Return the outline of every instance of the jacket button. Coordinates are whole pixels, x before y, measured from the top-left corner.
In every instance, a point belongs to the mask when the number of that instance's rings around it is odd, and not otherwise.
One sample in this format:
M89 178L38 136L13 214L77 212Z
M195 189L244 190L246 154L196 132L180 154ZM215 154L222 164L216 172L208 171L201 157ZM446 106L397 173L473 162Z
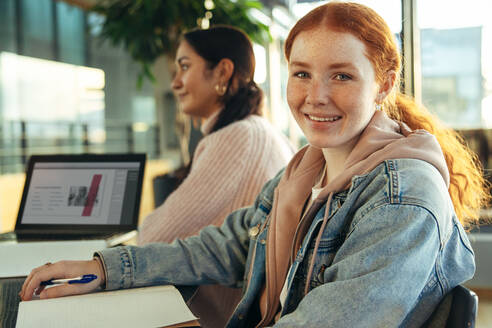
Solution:
M244 315L243 314L239 314L238 316L239 320L243 320L244 319Z
M248 233L250 237L250 238L255 237L258 235L259 231L259 226L255 226L251 228L250 228Z

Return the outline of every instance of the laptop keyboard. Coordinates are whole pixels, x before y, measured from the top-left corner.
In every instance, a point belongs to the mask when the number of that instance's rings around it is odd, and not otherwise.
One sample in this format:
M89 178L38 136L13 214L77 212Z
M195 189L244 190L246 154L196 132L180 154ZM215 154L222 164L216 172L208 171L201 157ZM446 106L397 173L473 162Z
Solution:
M25 278L10 278L6 279L0 279L0 327L15 327L17 317L18 307L20 301L20 297L18 295L19 291L20 291Z

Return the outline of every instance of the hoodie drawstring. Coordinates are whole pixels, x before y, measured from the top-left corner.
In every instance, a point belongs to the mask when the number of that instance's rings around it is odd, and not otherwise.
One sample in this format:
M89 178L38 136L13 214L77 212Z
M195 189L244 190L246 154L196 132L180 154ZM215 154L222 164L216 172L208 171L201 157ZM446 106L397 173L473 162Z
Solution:
M325 213L321 227L317 236L315 245L314 249L307 276L306 283L304 291L304 295L306 295L309 291L310 281L314 268L315 259L319 246L323 232L328 221L331 216L330 213L330 207L332 199L334 193L330 191L326 204L326 208Z

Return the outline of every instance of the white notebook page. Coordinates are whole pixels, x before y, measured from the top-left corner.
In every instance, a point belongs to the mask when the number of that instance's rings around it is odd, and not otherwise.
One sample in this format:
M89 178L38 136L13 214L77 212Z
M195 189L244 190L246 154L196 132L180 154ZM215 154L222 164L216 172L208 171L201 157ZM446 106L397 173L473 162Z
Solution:
M90 294L64 297L51 299L20 302L16 328L31 327L48 327L52 328L79 327L117 327L121 328L128 327L162 327L179 323L191 321L196 319L186 305L178 290L172 285L147 287L113 291L99 292Z

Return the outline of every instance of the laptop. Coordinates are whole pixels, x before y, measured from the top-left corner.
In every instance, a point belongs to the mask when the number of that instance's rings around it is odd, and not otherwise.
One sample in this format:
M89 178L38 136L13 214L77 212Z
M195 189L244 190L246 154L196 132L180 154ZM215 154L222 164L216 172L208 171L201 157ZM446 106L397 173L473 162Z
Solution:
M27 166L25 183L14 232L0 235L0 240L34 241L45 240L107 239L109 246L118 244L136 235L146 155L142 154L83 154L81 155L32 155Z

